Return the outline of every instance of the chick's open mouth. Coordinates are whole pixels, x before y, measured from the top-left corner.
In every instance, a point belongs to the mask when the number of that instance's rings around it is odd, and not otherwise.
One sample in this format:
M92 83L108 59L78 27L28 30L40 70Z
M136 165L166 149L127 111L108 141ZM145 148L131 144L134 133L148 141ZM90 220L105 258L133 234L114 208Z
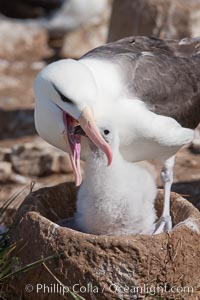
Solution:
M81 134L78 133L78 130L76 130L76 127L80 127L78 122L71 116L65 112L63 112L63 121L65 126L65 130L67 135L67 139L66 143L68 144L69 152L69 154L71 162L75 177L75 182L77 186L81 184L82 178L80 164L81 144Z

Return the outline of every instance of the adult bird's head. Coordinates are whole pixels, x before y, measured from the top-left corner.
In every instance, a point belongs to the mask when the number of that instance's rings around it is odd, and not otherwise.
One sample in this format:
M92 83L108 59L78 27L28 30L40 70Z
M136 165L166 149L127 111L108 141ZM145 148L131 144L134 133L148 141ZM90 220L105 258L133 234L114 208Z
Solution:
M95 145L104 151L108 159L108 166L112 161L112 153L110 147L103 138L96 124L93 108L95 108L96 90L95 80L89 70L81 62L70 59L65 59L51 64L46 67L40 72L35 81L34 89L35 93L35 121L36 129L41 137L53 145L69 153L75 177L75 181L77 186L81 183L82 179L81 175L80 166L81 136L75 133L75 126L80 125L86 134Z

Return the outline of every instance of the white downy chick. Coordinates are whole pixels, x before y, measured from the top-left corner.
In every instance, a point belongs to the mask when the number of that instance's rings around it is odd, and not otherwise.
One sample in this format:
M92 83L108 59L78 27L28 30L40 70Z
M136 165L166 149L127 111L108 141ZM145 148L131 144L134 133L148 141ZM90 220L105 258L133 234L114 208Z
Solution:
M110 145L113 152L113 162L108 168L107 163L107 158L103 152L90 142L90 152L86 161L85 174L85 178L78 192L77 201L77 210L75 214L75 222L78 229L84 232L92 234L117 235L142 234L150 234L154 231L156 218L154 206L154 201L157 193L156 184L152 174L147 170L136 163L132 163L125 161L119 151L119 139L117 130L108 126L106 127L101 127L101 133L104 138Z

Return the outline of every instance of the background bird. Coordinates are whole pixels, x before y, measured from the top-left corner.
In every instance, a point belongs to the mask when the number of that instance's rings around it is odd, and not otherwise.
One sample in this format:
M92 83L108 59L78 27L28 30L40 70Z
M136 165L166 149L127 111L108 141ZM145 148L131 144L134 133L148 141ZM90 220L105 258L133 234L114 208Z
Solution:
M91 1L93 0L18 0L11 3L8 1L2 0L0 3L0 13L7 17L18 18L22 18L26 24L34 25L40 27L44 27L50 30L55 31L66 32L77 28L86 23L91 22L95 22L99 19L101 15L106 9L108 5L108 0Z
M59 61L48 66L40 73L35 82L36 107L35 114L36 129L41 136L49 142L61 149L70 153L77 185L81 182L80 170L78 161L80 152L80 145L82 145L82 157L84 158L87 152L87 141L73 134L75 126L79 123L92 141L107 154L109 165L112 160L112 151L102 138L95 123L104 113L109 113L111 124L115 119L118 127L120 143L120 151L125 159L131 161L138 161L148 159L156 159L161 161L164 165L161 175L164 183L165 193L163 214L156 227L155 233L170 230L172 226L170 214L170 192L173 176L174 155L180 147L190 142L193 137L193 130L181 127L195 128L199 121L200 115L199 99L200 95L200 71L199 66L200 60L199 49L200 39L185 39L180 41L166 40L144 37L131 37L96 48L85 55L77 61L70 59Z

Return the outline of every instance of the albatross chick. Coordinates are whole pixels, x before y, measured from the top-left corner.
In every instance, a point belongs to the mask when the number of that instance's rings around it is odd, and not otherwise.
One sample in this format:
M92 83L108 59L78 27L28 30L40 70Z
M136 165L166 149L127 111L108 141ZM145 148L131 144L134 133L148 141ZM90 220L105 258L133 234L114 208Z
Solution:
M117 235L139 234L140 233L149 234L153 233L155 226L156 215L154 207L154 202L156 195L156 185L153 176L144 168L135 163L131 163L124 160L119 150L119 138L116 130L101 127L100 131L104 139L110 146L113 152L113 163L108 167L107 159L105 153L90 142L90 152L86 161L85 178L78 192L77 201L77 210L75 216L75 221L77 228L84 232L94 234Z

